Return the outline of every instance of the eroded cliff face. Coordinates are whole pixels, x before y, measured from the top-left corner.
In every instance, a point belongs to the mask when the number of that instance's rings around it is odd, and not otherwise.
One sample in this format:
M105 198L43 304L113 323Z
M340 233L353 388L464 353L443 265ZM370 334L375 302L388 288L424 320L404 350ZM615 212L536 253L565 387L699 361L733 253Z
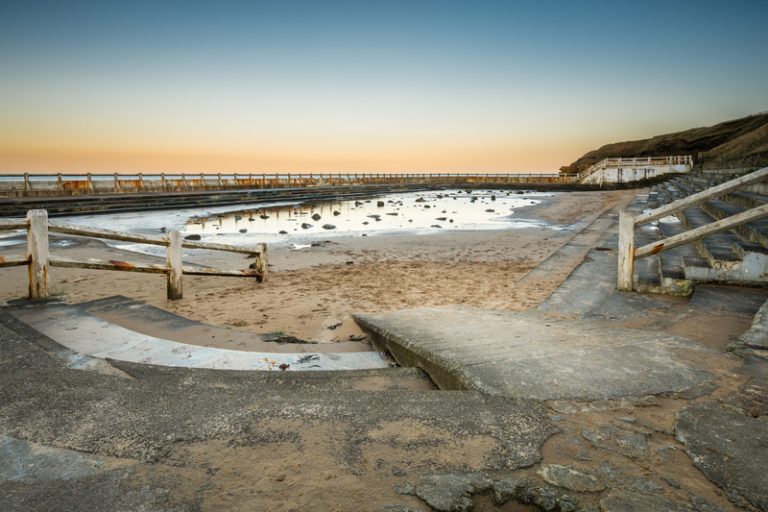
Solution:
M696 165L706 168L757 167L768 165L768 112L724 122L710 127L702 127L640 140L611 143L589 152L569 165L559 169L562 173L575 174L607 157L624 157L682 155L689 154L693 156Z

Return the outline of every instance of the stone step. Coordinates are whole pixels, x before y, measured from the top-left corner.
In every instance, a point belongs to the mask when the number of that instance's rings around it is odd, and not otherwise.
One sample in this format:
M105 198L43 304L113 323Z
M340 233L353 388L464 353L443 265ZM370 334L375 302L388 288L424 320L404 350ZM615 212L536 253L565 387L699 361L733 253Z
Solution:
M17 307L9 310L13 316L72 351L97 358L163 366L228 370L297 371L354 370L380 368L390 368L392 361L387 354L380 352L322 353L315 352L293 353L257 352L206 347L177 342L139 333L108 322L74 306L63 304L47 304L38 306Z

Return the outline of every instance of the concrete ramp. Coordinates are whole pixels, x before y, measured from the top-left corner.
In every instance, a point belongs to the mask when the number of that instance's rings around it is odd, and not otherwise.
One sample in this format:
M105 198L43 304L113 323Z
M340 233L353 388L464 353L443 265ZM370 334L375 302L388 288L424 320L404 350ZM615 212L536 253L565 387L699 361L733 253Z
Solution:
M99 358L163 366L236 370L287 370L291 371L346 370L385 368L390 366L391 361L386 354L375 352L333 353L278 353L243 351L204 347L167 340L136 332L96 317L74 306L61 304L42 305L8 310L13 316L64 346L78 353Z
M688 361L707 350L687 339L658 333L608 327L584 320L555 320L542 314L505 312L456 306L398 311L380 314L356 314L355 319L371 335L376 346L389 351L401 365L421 367L442 389L469 389L502 396L549 400L559 399L592 400L681 392L704 384L711 379L711 374Z

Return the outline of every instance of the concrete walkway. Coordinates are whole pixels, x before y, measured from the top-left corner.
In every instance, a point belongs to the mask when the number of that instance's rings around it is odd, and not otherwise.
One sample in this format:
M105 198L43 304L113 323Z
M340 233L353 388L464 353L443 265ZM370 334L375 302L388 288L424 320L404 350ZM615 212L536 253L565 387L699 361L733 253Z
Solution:
M681 392L705 384L711 377L710 373L687 362L688 357L705 350L687 339L664 334L603 326L586 320L556 320L542 314L505 312L455 306L398 311L381 314L357 314L354 318L372 337L376 346L390 351L401 365L421 367L442 389L467 389L514 398L592 400Z

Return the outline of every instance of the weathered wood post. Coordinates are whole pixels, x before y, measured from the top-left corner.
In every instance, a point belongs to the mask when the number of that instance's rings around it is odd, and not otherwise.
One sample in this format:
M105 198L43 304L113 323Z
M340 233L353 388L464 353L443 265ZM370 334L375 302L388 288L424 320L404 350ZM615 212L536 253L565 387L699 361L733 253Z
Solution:
M257 245L257 250L255 258L254 267L260 274L257 278L257 282L263 282L267 279L268 267L267 250L267 246L264 242Z
M634 216L625 210L621 210L619 214L618 266L617 286L620 291L633 291L633 286L634 263L635 253L634 234L635 220Z
M31 210L26 214L29 225L27 231L27 249L29 281L29 300L35 300L45 299L50 296L49 285L49 251L48 228L48 216L46 210Z
M182 279L183 273L182 245L183 241L181 234L178 230L171 230L168 234L167 259L167 265L169 269L167 276L167 298L171 300L183 299L183 283Z

